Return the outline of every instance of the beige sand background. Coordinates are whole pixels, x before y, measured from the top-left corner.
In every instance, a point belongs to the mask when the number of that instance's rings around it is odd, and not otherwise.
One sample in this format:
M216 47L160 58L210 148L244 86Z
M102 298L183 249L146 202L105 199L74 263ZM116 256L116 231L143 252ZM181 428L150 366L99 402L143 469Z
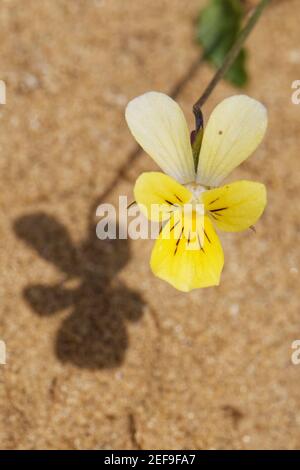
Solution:
M153 241L102 242L96 239L94 211L99 202L115 201L119 194L132 195L133 182L140 172L157 168L144 154L132 159L135 145L124 122L124 107L132 97L152 89L170 93L189 75L177 98L193 126L191 107L213 74L209 66L194 67L200 51L194 43L193 23L205 0L156 0L2 0L0 8L0 78L7 83L7 105L1 106L0 157L1 198L0 215L1 250L0 255L1 276L0 337L7 345L7 364L0 366L0 447L6 449L136 449L235 449L300 448L300 368L291 363L291 342L300 338L299 251L299 159L300 107L291 103L291 83L300 77L300 9L298 0L277 1L266 13L248 41L251 80L245 92L267 104L270 120L267 136L255 156L234 172L231 179L245 178L262 181L267 185L269 206L255 233L222 234L226 260L221 287L181 294L151 275L148 263ZM222 82L204 108L206 118L218 101L237 91Z

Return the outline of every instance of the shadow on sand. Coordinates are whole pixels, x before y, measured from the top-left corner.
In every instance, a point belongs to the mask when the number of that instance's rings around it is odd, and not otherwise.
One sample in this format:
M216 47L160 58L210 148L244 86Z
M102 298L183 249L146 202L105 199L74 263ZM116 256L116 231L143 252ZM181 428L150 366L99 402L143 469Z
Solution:
M100 240L96 237L95 223L90 222L87 237L79 246L74 246L68 231L57 219L40 211L17 219L14 224L14 230L17 236L41 257L53 265L65 275L65 282L53 285L36 284L26 286L23 293L24 297L35 313L44 317L54 315L66 308L70 308L70 313L62 323L57 333L55 348L57 356L62 362L69 362L79 367L91 369L117 367L122 363L128 344L126 321L136 322L142 316L144 302L139 294L125 286L116 276L129 260L130 254L130 240Z

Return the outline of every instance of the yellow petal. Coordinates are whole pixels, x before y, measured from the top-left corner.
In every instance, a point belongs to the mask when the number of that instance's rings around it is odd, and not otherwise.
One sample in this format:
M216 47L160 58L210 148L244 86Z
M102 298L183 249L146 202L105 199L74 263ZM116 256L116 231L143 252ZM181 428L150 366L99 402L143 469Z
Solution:
M219 284L220 277L224 262L224 257L222 247L218 238L208 217L206 216L201 220L205 221L202 225L202 233L199 233L199 243L197 248L189 249L189 240L183 225L182 219L176 224L176 219L172 218L165 226L156 242L152 252L150 264L153 272L156 276L166 281L178 290L187 292L193 289L217 285ZM177 234L172 236L177 228ZM177 227L181 225L181 230Z
M241 231L255 224L263 212L266 205L266 189L263 184L249 181L238 181L219 188L207 191L202 194L202 200L206 210L218 228L225 231Z
M204 185L211 186L216 186L236 167L252 154L260 143L265 133L267 126L267 115L266 108L259 102L245 95L238 95L225 99L215 108L210 117L207 126L204 131L203 141L200 153L197 174L197 181Z
M154 221L165 220L172 212L180 207L191 199L192 195L190 191L169 176L159 172L148 172L140 175L136 182L134 190L135 199L141 210L149 219Z
M145 151L149 154L165 173L171 176L181 183L187 183L195 180L195 172L189 133L186 121L182 111L178 104L165 94L157 92L149 92L132 100L127 106L125 115L127 123L131 132L137 141Z

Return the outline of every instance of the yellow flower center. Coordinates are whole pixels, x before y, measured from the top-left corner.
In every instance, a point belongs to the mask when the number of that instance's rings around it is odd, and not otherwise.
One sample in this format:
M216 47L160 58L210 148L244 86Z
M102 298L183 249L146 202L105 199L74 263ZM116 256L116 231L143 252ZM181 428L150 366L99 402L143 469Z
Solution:
M203 186L195 182L192 183L188 183L184 185L192 194L192 197L188 204L193 206L193 210L195 210L199 213L204 214L204 207L201 195L208 189Z
M201 199L201 194L207 190L205 187L195 182L191 183L188 183L184 185L193 195L192 201L197 201L198 203Z

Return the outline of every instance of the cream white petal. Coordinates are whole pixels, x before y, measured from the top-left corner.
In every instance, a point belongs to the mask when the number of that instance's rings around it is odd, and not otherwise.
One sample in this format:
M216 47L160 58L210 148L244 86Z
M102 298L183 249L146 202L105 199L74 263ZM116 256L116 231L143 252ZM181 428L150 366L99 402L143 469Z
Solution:
M216 186L236 167L251 155L261 142L265 133L267 126L267 112L265 107L259 102L245 95L236 95L228 98L224 100L215 108L210 117L207 125L204 131L204 135L200 153L197 174L197 181L205 185Z
M187 183L195 180L195 172L189 132L183 112L177 103L165 94L158 92L149 92L130 101L126 109L125 117L131 132L137 141L141 146L153 159L164 172L181 183Z

